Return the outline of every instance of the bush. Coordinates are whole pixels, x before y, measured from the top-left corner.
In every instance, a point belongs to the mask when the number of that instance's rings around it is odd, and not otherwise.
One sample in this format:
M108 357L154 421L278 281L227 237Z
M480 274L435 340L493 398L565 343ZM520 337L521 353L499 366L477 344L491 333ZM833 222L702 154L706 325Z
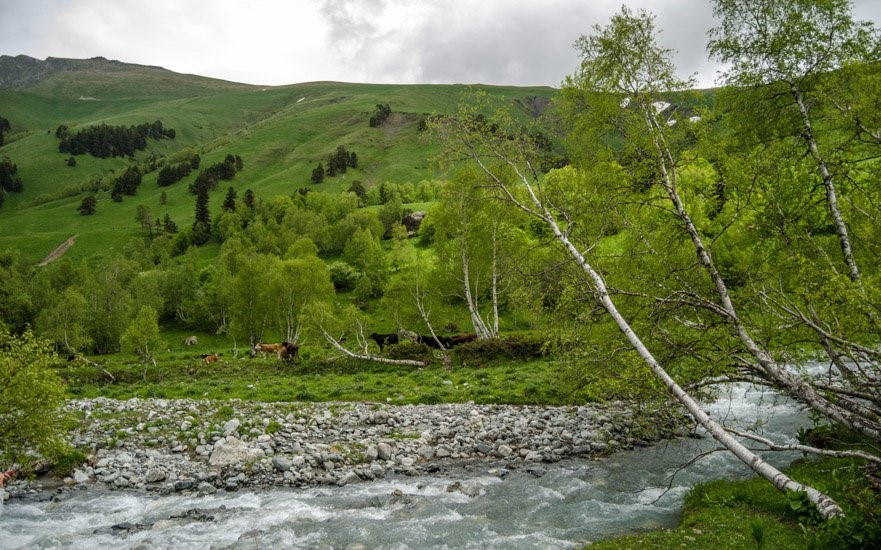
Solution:
M357 283L361 279L362 274L348 263L341 261L337 261L330 264L329 271L331 280L336 290L341 291L349 291L354 289Z
M433 358L433 354L430 348L424 345L408 340L401 340L398 344L390 345L385 348L387 358L395 359L402 359L423 361L430 362Z
M36 451L45 457L53 460L67 452L68 446L63 437L65 430L65 419L61 411L64 398L64 387L56 372L50 366L57 360L49 342L38 339L28 328L22 336L14 336L0 326L0 378L3 382L0 405L0 464L24 464L26 459L33 459L31 452Z
M543 356L545 352L546 343L542 337L528 335L513 335L502 338L496 338L477 340L455 347L454 351L460 360L470 361L478 363L500 358L524 360L536 358Z

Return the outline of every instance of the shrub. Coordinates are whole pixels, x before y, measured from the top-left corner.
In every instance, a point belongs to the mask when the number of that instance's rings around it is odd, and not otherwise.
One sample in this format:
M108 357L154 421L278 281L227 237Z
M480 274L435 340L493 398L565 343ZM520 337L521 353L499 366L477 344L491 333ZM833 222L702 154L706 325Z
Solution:
M430 361L434 358L431 349L424 345L408 340L402 340L397 344L386 346L385 350L387 358L398 359L403 359L423 361Z
M52 460L67 452L68 446L63 437L65 432L65 418L61 410L64 398L64 386L52 366L56 359L49 342L38 339L28 328L21 336L14 336L0 326L0 380L4 380L0 409L0 463L23 463L33 450Z
M453 348L460 360L483 362L494 359L501 358L523 360L537 358L543 356L545 352L546 343L542 337L518 334L500 338L477 340Z

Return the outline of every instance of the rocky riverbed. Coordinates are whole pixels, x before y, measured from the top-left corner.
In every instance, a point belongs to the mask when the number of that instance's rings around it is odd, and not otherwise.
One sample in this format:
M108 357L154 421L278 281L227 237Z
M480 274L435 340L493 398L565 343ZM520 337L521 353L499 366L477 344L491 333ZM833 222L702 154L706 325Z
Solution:
M71 434L71 442L80 449L91 449L87 462L78 467L60 484L61 490L72 487L155 491L163 494L235 491L241 488L339 486L381 478L391 474L415 475L441 472L477 462L494 463L500 476L510 469L524 468L535 475L542 475L541 464L574 457L595 457L690 432L691 428L678 408L671 406L648 408L619 402L572 407L535 407L459 404L403 406L363 403L265 403L237 401L141 399L117 400L101 398L69 401L67 407L80 424ZM39 479L14 481L6 488L11 497L44 496L52 485ZM450 490L468 491L467 486L450 485Z

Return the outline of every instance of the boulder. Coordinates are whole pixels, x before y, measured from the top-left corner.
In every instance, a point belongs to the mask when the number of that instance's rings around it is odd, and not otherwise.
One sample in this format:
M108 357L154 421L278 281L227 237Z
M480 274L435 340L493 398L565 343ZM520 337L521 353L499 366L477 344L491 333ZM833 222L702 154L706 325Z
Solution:
M283 472L288 471L293 466L293 462L289 459L285 457L281 456L275 456L272 460L273 465L278 471Z
M209 465L217 467L224 467L236 464L242 464L256 460L265 456L264 450L257 448L252 448L240 440L229 435L226 439L219 440L215 445L214 449L209 458Z
M418 211L407 214L402 220L402 224L407 228L408 236L412 236L417 233L426 215L426 211Z
M383 460L390 460L392 456L392 449L390 445L384 442L380 442L376 447L378 459Z
M224 424L223 431L226 436L230 435L237 432L240 425L240 420L233 418Z

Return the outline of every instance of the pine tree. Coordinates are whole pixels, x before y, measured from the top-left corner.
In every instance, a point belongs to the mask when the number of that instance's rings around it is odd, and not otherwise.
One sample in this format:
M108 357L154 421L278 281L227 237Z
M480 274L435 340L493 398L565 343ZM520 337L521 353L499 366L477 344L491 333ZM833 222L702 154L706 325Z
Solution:
M316 184L324 182L325 172L323 165L319 162L318 166L312 171L311 181Z
M234 212L236 209L236 203L237 193L233 187L229 187L224 201L221 206L223 211Z
M253 191L249 188L245 193L243 199L243 203L250 209L254 209L255 197Z
M195 216L194 223L192 229L192 242L197 245L205 244L210 237L210 213L208 207L209 198L207 190L200 190L196 197Z
M96 206L97 202L95 196L91 195L82 199L81 203L77 210L83 215L90 215L94 214L96 210Z

